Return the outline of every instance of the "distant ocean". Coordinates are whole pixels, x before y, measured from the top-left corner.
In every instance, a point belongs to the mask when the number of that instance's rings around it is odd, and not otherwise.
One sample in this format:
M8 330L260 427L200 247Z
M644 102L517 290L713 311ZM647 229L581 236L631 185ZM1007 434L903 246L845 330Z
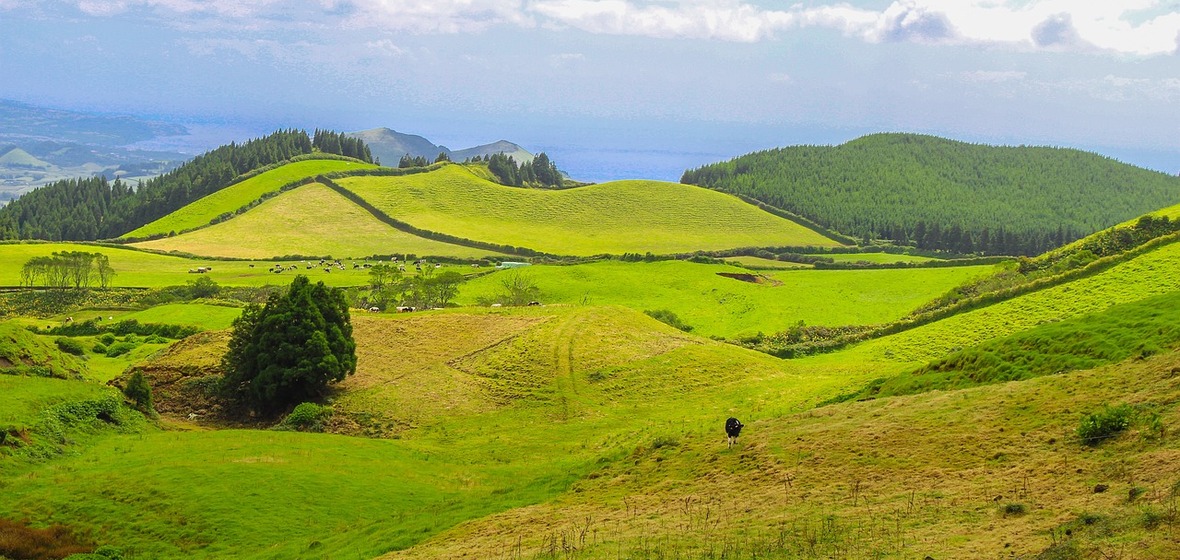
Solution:
M556 164L574 180L597 183L625 179L645 179L678 182L685 170L720 161L727 160L742 154L731 154L651 150L605 149L568 147L557 146L538 149L547 153Z

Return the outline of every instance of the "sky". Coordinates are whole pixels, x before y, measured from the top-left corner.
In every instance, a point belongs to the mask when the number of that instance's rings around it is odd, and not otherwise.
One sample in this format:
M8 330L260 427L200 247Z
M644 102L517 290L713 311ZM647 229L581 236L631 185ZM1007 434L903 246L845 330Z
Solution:
M1073 146L1176 175L1180 167L1180 0L896 0L779 2L746 0L0 0L0 98L57 108L139 115L192 124L191 144L212 146L288 127L358 130L383 126L424 136L453 150L507 138L534 152L547 151L563 169L580 179L650 178L676 180L684 169L762 149L799 144L837 144L871 132L919 132L984 144Z

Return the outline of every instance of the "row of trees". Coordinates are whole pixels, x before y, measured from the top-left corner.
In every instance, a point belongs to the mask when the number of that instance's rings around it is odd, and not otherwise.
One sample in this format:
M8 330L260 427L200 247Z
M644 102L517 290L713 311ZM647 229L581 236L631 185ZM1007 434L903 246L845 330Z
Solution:
M224 188L244 173L319 150L324 152L355 157L358 150L369 161L368 150L360 140L348 139L337 133L318 131L319 146L302 130L282 130L265 137L240 144L232 143L201 155L170 172L133 186L120 180L110 181L103 177L65 180L49 184L25 194L0 209L0 239L40 239L58 241L94 240L117 237L168 214L191 202Z
M482 158L478 156L470 161L487 163L489 170L497 179L499 183L510 186L536 186L549 188L563 186L563 176L556 166L543 151L534 157L530 162L517 163L513 157L500 153L490 155Z
M397 267L386 264L377 264L369 269L369 291L361 304L366 307L375 306L385 309L398 306L411 306L419 308L445 307L458 293L458 287L464 279L461 273L454 271L446 271L435 275L433 266L425 266L419 275L407 277Z
M969 144L928 136L909 134L873 134L839 146L799 146L759 152L684 172L681 182L743 195L804 217L823 226L860 239L887 239L928 249L995 254L1037 254L1090 233L1177 202L1180 179L1077 150L1036 147L999 147Z
M361 139L347 136L346 134L332 131L315 129L312 139L312 147L322 152L341 155L376 164L369 148Z
M92 253L77 251L54 252L51 256L32 257L21 268L21 285L31 287L37 286L80 289L92 287L96 281L101 288L108 288L116 273L110 264L107 256L101 253Z

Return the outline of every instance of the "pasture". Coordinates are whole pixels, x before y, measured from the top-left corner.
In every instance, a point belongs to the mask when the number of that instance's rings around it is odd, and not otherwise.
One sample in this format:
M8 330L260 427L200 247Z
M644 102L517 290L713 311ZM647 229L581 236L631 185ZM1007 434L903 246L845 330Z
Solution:
M390 216L418 228L484 242L521 247L558 255L620 254L628 252L665 254L753 246L839 246L836 242L795 223L760 210L732 196L696 187L652 181L621 181L557 191L505 187L478 177L461 165L446 165L435 171L405 176L343 178L335 181Z
M0 286L18 286L20 282L20 271L25 262L36 256L48 256L54 252L71 251L99 252L107 255L116 273L111 287L137 287L154 288L183 285L205 275L224 286L288 285L295 274L306 274L313 282L322 280L328 286L341 287L366 285L369 281L368 270L361 268L353 269L352 264L366 262L362 260L344 260L345 270L334 269L328 274L318 265L318 260L252 261L227 261L166 255L120 247L64 243L16 243L0 245ZM296 268L279 274L271 273L270 268L277 264ZM469 274L472 269L467 266L444 266L441 270L451 269ZM199 267L212 267L212 270L202 275L188 272Z
M456 301L462 305L474 305L482 299L494 300L505 280L516 274L536 284L545 304L619 305L642 311L668 309L693 328L694 334L732 338L779 331L798 324L835 326L877 324L895 320L957 285L991 271L991 266L977 266L922 269L753 271L729 265L701 264L683 261L638 262L602 261L574 266L536 266L500 272L475 279L463 285ZM745 281L720 274L736 275Z
M209 257L261 259L294 255L340 258L364 257L370 255L410 254L474 258L495 255L492 251L477 249L430 240L394 229L336 192L320 184L308 184L281 194L244 213L226 221L181 235L136 243L132 246L162 251L176 251Z
M327 159L298 161L260 174L229 186L193 202L168 215L125 234L123 238L142 238L155 235L165 235L208 225L210 221L225 213L231 213L257 200L267 193L275 192L285 185L298 180L327 172L357 169L371 169L377 166L356 161Z

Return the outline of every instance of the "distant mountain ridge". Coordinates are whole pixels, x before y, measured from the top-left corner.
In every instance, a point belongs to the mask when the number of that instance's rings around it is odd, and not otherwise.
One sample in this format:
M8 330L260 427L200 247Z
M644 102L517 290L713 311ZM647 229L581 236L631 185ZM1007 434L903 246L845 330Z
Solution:
M445 153L453 161L461 161L478 156L482 157L502 153L513 157L518 163L531 162L534 155L517 144L504 140L460 150L452 150L442 145L437 145L422 136L398 132L389 128L383 127L348 133L345 135L363 140L375 158L379 159L382 165L396 167L398 162L403 156L422 157L432 161L441 153Z

